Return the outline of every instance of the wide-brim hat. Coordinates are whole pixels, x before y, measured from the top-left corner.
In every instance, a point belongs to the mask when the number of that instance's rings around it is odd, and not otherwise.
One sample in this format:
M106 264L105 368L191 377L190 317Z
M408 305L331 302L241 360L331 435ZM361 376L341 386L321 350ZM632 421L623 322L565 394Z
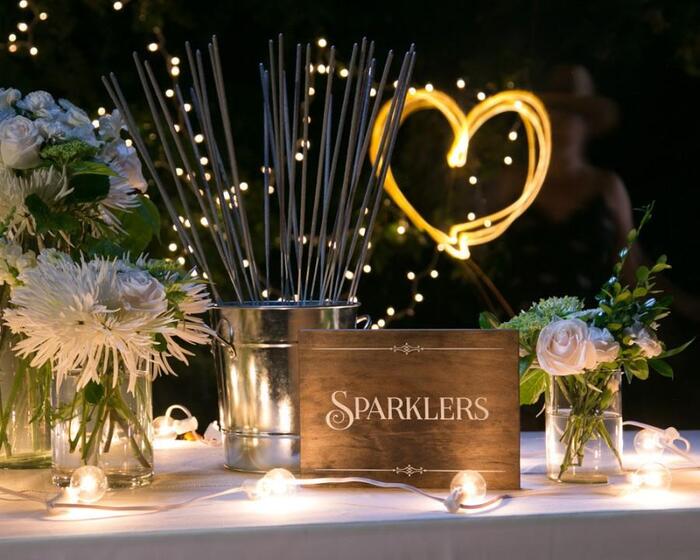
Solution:
M596 94L593 80L589 71L582 66L574 65L562 65L553 67L538 94L550 111L564 111L577 114L584 120L591 135L599 135L615 127L618 122L619 116L618 106L613 100Z

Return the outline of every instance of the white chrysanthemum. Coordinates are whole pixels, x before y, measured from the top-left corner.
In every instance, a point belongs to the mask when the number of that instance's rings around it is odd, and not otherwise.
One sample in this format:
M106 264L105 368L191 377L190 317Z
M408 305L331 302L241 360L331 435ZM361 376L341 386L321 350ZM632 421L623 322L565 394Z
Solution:
M24 252L19 244L14 243L4 238L0 238L0 284L6 284L10 286L16 286L18 283L18 276L28 269L36 266L36 254L32 251Z
M25 232L32 234L36 233L35 221L25 204L26 198L30 195L35 194L50 207L59 202L71 192L65 175L54 168L43 168L32 170L27 176L20 176L10 169L0 167L0 223L5 229L8 236L16 240Z
M22 285L16 288L11 299L12 308L5 312L5 321L14 333L23 334L23 340L14 348L21 357L32 357L31 365L36 367L50 362L59 383L67 375L79 370L78 386L83 387L90 381L101 381L110 374L115 385L121 369L129 376L129 390L133 389L143 363L150 365L154 375L173 372L168 360L171 356L186 363L188 352L179 345L178 340L196 344L208 342L208 328L183 329L170 308L164 305L165 292L153 283L155 279L137 279L123 273L130 267L121 261L98 259L89 262L75 263L66 258L60 258L54 253L39 256L37 266L19 275ZM130 303L125 305L125 290L129 293ZM165 350L157 343L165 341Z

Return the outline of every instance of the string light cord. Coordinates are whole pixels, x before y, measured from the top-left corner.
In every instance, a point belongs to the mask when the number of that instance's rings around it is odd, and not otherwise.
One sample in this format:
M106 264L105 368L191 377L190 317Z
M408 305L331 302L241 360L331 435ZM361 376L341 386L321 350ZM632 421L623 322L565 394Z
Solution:
M632 420L622 422L622 426L632 426L642 429L635 437L635 448L639 447L646 451L652 450L656 447L669 451L679 456L690 463L693 469L700 467L700 463L690 455L691 444L688 439L681 436L678 430L674 427L670 427L663 429L644 423ZM684 449L679 448L676 444L676 441L682 442Z

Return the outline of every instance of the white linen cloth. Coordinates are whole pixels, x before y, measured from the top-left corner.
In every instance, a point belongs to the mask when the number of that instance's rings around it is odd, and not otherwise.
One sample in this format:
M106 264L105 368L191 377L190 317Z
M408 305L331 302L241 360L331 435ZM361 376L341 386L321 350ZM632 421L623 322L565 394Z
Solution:
M522 439L522 488L545 490L549 494L519 495L481 513L449 514L436 502L407 493L366 488L306 488L283 503L252 502L240 495L222 497L184 509L141 515L75 511L50 516L36 503L4 499L0 501L0 560L136 560L277 559L281 560L354 559L558 559L663 560L700 558L700 470L674 470L672 491L651 496L615 495L620 487L565 485L547 481L543 474L544 436L540 433L525 433ZM110 492L103 501L110 504L161 504L177 502L239 485L246 476L222 469L223 450L188 442L172 442L169 448L156 450L156 478L150 488ZM0 471L0 484L15 490L44 490L49 497L55 492L49 481L49 471ZM700 450L700 432L683 433ZM626 454L626 466L635 466L634 450ZM684 461L663 457L671 465L682 466ZM628 433L626 449L632 450Z

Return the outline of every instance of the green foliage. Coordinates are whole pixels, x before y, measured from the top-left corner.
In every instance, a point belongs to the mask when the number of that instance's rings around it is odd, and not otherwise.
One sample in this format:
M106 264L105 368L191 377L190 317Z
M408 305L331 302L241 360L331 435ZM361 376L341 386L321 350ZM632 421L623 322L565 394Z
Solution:
M102 399L105 393L104 388L101 384L94 381L89 381L85 387L84 392L85 399L88 403L93 404L98 404Z
M160 216L157 208L150 199L144 196L140 196L138 206L127 211L115 212L116 216L120 221L123 232L115 239L115 243L119 246L126 252L137 255L145 251L148 245L154 237L159 237L160 229Z
M98 149L81 140L75 139L64 141L44 146L40 153L41 158L48 162L56 165L59 167L63 167L80 160L89 160L95 157L98 152Z
M67 234L77 233L80 228L80 224L77 218L69 213L61 211L53 211L37 194L31 194L25 200L25 204L36 221L37 232L41 234L50 232L56 234L63 232Z
M75 161L68 166L68 170L72 176L87 174L96 175L104 175L110 177L116 177L117 175L107 164L95 161Z
M70 178L70 185L73 190L66 198L66 202L70 204L88 204L95 203L105 198L109 194L110 182L109 177L103 174L82 173L82 174L75 175Z
M548 377L547 373L543 369L533 367L520 374L520 405L529 405L536 404L540 397L547 389Z

